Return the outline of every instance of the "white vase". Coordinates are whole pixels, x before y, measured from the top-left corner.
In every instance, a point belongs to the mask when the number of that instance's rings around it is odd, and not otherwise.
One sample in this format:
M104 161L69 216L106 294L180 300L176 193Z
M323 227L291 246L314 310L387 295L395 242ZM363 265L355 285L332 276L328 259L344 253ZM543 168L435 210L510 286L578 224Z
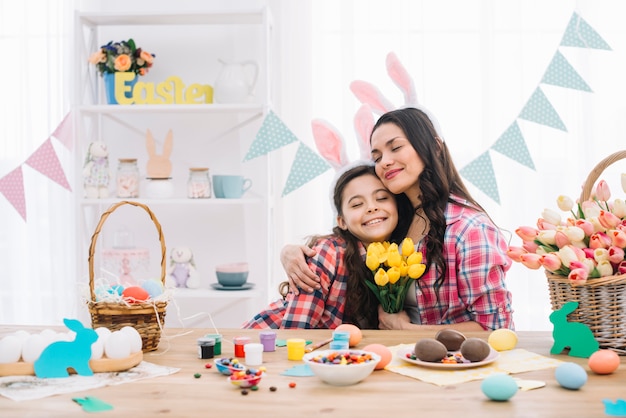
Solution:
M171 198L174 193L174 185L171 178L152 178L147 180L146 193L146 198L158 199Z

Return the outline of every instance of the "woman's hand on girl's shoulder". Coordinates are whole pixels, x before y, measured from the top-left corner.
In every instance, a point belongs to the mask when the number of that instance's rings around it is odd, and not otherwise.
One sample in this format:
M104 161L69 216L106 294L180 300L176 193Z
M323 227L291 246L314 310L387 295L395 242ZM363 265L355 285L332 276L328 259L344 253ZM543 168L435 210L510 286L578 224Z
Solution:
M300 290L310 293L321 287L319 277L311 270L306 262L305 257L312 257L316 255L316 251L304 245L298 245L288 244L281 250L280 259L284 269L287 275L290 287L294 294L298 295Z

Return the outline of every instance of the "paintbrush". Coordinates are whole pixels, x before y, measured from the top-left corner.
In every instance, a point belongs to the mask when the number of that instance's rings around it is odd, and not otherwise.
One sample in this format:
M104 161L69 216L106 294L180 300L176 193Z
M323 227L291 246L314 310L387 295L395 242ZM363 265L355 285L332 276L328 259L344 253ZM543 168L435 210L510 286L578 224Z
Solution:
M305 350L305 352L309 353L326 345L333 341L333 340L332 336L331 338L324 340L315 344L311 345L311 347L307 347Z

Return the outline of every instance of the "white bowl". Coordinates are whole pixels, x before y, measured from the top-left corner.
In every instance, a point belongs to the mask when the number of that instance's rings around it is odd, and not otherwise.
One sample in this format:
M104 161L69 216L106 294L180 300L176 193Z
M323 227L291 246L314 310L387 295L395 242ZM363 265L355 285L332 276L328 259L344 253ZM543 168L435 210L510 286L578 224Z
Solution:
M378 354L368 351L348 349L350 350L330 350L314 351L304 355L303 360L311 369L313 373L326 383L336 386L346 386L355 384L363 380L370 375L381 358ZM372 360L361 363L344 364L320 363L312 360L315 358L321 357L327 357L334 354L347 352L356 356L365 355L369 355Z
M222 264L216 266L216 272L231 273L247 273L249 269L247 262L240 262L236 263Z

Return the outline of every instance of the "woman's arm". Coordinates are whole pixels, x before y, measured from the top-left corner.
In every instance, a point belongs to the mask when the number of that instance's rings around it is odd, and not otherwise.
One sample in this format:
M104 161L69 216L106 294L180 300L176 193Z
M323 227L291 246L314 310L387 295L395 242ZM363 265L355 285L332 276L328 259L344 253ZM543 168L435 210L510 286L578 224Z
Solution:
M321 288L319 277L314 273L306 262L305 257L314 257L318 252L304 245L298 245L288 244L281 250L280 259L288 278L290 289L296 295L300 294L299 289L309 293Z
M450 324L434 325L423 325L411 323L408 315L405 311L395 314L385 313L379 304L379 328L387 330L428 330L437 331L443 329L454 329L458 331L481 331L485 329L477 322L471 321Z

